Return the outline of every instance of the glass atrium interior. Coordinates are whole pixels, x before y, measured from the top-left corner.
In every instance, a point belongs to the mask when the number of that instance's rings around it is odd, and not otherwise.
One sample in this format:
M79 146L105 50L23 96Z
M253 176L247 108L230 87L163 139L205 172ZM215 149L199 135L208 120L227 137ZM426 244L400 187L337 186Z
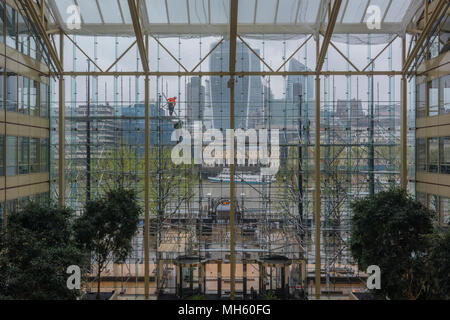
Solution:
M442 47L439 36L422 38L422 32L417 30L426 1L418 0L54 0L41 1L18 0L12 1L32 23L31 35L42 48L42 56L49 69L49 197L80 212L86 200L96 198L118 184L136 190L144 210L138 234L133 241L133 253L124 264L111 263L105 274L102 290L120 289L126 295L137 298L150 295L179 295L197 289L205 293L223 296L273 289L292 296L300 286L312 297L324 292L345 292L361 288L366 271L357 269L348 247L352 201L399 185L415 194L416 69L419 64L422 45L427 40L431 55L438 56ZM421 29L448 24L447 15L435 13ZM174 150L184 143L191 154L188 162L176 163ZM243 135L240 148L229 147L231 128ZM448 9L448 1L432 1L440 13ZM173 110L168 102L171 97L177 98Z

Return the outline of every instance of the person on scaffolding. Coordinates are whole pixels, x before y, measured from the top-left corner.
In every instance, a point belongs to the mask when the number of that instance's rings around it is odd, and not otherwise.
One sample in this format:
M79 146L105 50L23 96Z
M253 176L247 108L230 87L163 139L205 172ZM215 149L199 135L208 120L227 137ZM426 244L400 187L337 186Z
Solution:
M173 115L176 103L176 97L171 97L167 99L169 114L171 116Z
M167 99L168 108L169 112L169 116L173 116L176 104L176 97L171 97ZM174 128L177 129L181 129L182 127L182 120L178 121L174 124Z

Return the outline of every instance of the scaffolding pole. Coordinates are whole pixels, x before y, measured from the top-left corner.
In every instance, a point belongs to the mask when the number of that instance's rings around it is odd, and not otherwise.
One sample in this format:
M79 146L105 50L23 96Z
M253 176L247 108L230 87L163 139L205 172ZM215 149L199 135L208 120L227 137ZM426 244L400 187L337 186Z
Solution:
M58 203L60 207L64 207L65 201L65 190L64 185L65 181L64 176L65 165L64 161L65 155L65 130L64 121L65 123L64 114L64 79L63 75L59 75L59 100L58 121L59 149L58 148L59 156L59 164L58 162L59 171L58 181L59 187L59 194ZM63 66L64 52L64 35L62 31L60 31L60 56L59 60Z
M315 79L315 153L314 159L315 165L315 198L314 202L315 206L315 277L315 295L317 300L320 299L321 283L321 268L320 245L320 213L321 207L320 198L321 194L320 189L320 76L317 72ZM316 56L319 60L320 44L320 37L318 34L316 41Z
M147 74L145 77L145 164L144 203L145 210L144 217L144 282L144 288L145 299L148 300L149 298L149 208L149 142L150 133L149 114L149 78ZM145 54L148 55L149 48L148 39L148 35L145 35L145 48L146 46Z

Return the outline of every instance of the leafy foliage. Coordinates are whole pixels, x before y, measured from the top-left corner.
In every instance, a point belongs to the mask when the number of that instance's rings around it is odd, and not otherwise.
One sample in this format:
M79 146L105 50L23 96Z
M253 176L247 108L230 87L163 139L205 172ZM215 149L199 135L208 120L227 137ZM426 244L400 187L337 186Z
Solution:
M6 230L3 231L0 237L0 295L1 299L76 299L80 294L80 290L68 290L66 282L69 275L66 272L68 265L78 265L82 271L86 269L88 255L77 246L74 237L72 221L73 214L72 210L65 208L61 209L54 206L41 206L37 204L31 203L23 210L13 214L8 217Z
M105 196L99 199L87 202L83 214L76 220L75 229L77 240L80 245L90 251L93 259L97 263L98 286L98 295L100 292L100 288L101 274L114 256L115 262L125 260L132 248L131 241L137 231L141 209L136 198L136 193L132 190L120 188L108 191Z
M378 265L381 270L381 290L373 290L373 296L394 299L417 299L425 294L427 286L427 275L426 271L428 246L426 239L433 231L433 212L424 207L420 202L413 199L404 191L399 189L392 190L378 193L371 197L356 201L352 205L353 213L351 241L351 251L360 268L364 270L370 265Z
M450 299L450 232L447 231L446 233L436 232L431 239L429 258L430 282L430 297L434 299L443 299L447 300Z

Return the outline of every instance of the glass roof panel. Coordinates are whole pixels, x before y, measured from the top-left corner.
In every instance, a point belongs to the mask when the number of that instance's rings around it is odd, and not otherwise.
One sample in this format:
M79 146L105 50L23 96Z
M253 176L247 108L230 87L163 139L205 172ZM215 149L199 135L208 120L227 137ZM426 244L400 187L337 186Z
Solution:
M239 1L238 4L238 23L246 23L246 24L255 22L254 21L255 5L255 0L248 0L244 1Z
M187 10L187 5L186 0L167 0L168 10L170 23L175 23L186 24L188 23Z
M341 23L342 19L347 3L348 0L343 0L341 3L341 5L338 15L336 22L337 23Z
M228 22L228 17L230 8L229 7L229 0L212 0L214 1L210 1L210 12L211 16L210 19L212 24L227 24Z
M98 3L105 23L123 23L119 8L117 1L118 0L98 0Z
M343 18L342 23L360 23L365 13L365 10L367 6L368 2L367 0L348 0L348 4Z
M119 0L120 5L122 12L122 14L126 24L131 24L132 22L132 21L128 5L128 1L126 0Z
M386 16L384 22L400 22L402 21L407 10L410 6L411 2L411 0L398 0L394 1L391 1L391 4L389 8Z
M84 23L86 23L101 24L102 22L98 8L96 2L91 0L77 0L80 10L81 16L83 20Z
M71 11L67 12L67 11L71 5L75 5L74 4L73 0L59 0L61 1L57 1L56 4L60 14L63 21L68 21L69 16L73 13Z
M279 5L277 15L277 21L276 19L277 24L294 24L296 19L297 10L299 2L298 0L279 0Z
M386 9L389 4L390 0L371 0L369 7L370 6L377 6L380 10L380 15L382 19L386 11ZM371 15L366 13L364 18L364 22L367 22L367 18Z
M165 0L146 0L146 3L147 11L150 23L167 23L167 14L166 9Z
M208 22L208 0L191 0L189 1L189 5L190 23L193 24L207 24Z
M275 19L275 15L276 7L277 0L258 0L257 4L256 19L256 23L273 23Z
M312 23L316 21L317 16L321 1L315 0L302 0L299 12L297 21L301 23Z

